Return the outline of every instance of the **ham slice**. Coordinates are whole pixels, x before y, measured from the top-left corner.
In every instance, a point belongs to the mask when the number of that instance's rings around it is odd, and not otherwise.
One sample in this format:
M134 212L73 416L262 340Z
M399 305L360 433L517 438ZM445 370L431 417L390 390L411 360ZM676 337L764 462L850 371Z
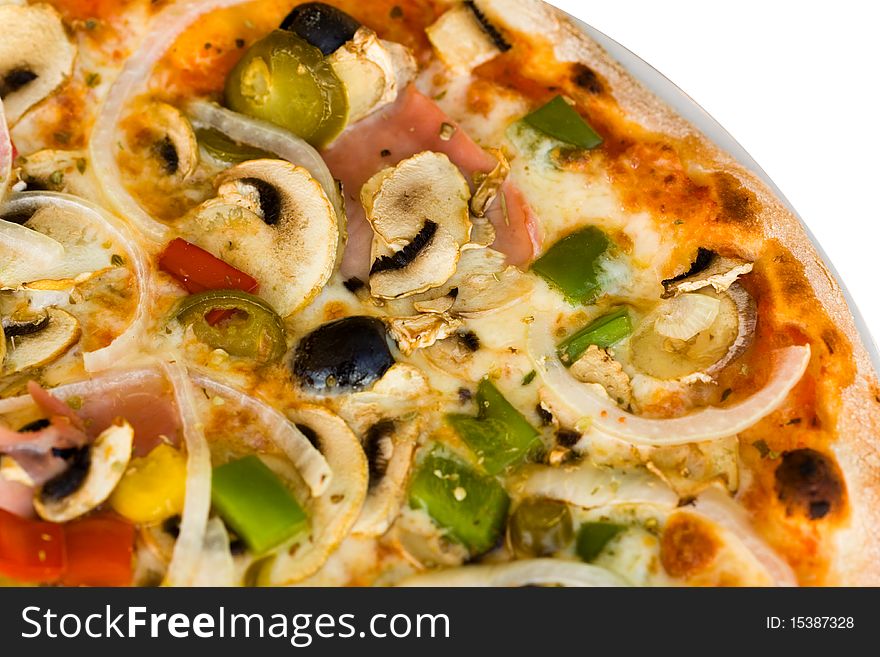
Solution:
M15 159L14 148L10 138L3 108L2 99L0 99L0 202L2 202L10 182L12 161Z
M335 177L343 182L349 237L341 268L343 275L367 278L370 266L370 249L373 233L366 219L359 195L363 184L377 172L417 153L428 150L445 153L471 180L475 172L490 172L496 164L495 159L478 145L429 98L410 85L397 102L349 128L322 154ZM510 264L523 265L532 258L536 248L534 233L534 218L519 190L508 179L503 186L504 205L498 197L486 214L496 229L497 236L493 248L506 254ZM445 122L457 128L448 140L441 138L441 128Z

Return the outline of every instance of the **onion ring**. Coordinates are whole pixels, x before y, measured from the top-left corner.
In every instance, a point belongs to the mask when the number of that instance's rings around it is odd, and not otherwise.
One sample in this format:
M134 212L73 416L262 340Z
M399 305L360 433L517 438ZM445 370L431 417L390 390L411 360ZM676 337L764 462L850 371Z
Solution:
M607 396L592 385L579 382L571 376L557 355L555 342L549 322L539 320L532 325L529 338L529 353L536 370L544 383L560 401L604 432L637 445L658 446L678 445L711 440L732 436L748 428L780 406L803 375L809 363L811 351L809 345L786 347L773 353L774 368L769 380L762 389L739 403L725 408L706 408L678 418L662 419L644 418L622 410Z

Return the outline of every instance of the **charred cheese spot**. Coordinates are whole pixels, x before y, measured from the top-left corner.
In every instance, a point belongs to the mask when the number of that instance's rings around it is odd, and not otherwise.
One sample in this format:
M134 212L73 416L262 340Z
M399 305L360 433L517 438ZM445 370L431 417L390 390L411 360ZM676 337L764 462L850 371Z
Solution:
M720 546L712 528L702 520L686 514L679 514L672 517L665 526L661 540L660 553L661 562L666 572L671 576L681 578L691 576L707 568L715 558Z
M839 469L831 458L815 450L806 448L787 452L783 455L782 462L777 468L775 474L777 497L786 506L787 514L801 513L814 520L823 518L843 506L844 487Z
M580 63L576 63L572 65L572 71L571 78L574 84L592 94L601 94L604 90L604 85L596 73L592 69L585 65Z
M758 227L758 216L763 209L753 192L745 188L733 175L723 172L717 172L713 175L715 190L719 205L718 219L723 222L739 224L745 227Z

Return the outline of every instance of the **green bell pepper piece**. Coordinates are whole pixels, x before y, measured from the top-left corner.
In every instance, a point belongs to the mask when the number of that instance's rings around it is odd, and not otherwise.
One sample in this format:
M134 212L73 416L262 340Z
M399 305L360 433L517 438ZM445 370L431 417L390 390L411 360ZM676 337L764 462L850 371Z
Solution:
M608 543L619 533L626 528L621 525L605 522L589 522L581 525L578 531L575 550L579 557L586 562L592 562L598 557Z
M601 259L609 249L610 241L604 232L592 225L570 234L554 244L539 258L533 263L531 269L560 291L571 305L592 303L600 295L602 286L599 279Z
M603 140L578 112L561 97L558 95L549 102L525 117L524 121L533 128L555 139L583 149L592 149L601 145Z
M632 325L629 315L628 310L624 307L598 318L582 329L569 336L558 345L557 350L561 359L565 364L570 365L578 360L583 353L593 344L601 348L607 348L621 341L632 333Z
M212 478L212 502L215 510L256 555L263 554L292 538L308 526L308 520L305 512L278 476L255 455L251 455L214 468Z
M502 534L510 502L508 495L500 484L492 477L480 474L463 462L443 455L434 450L423 461L415 473L410 488L409 499L411 507L425 510L435 523L446 529L450 537L464 545L473 554L480 554L493 548Z
M271 306L259 297L239 290L211 290L188 296L182 300L176 311L177 320L185 324L191 324L196 337L213 348L223 349L232 355L252 358L264 363L280 360L286 351L286 343L283 322ZM217 310L240 311L232 317L212 325L205 315Z
M446 419L463 440L477 456L485 471L490 474L497 474L510 465L520 461L538 442L539 433L528 422L503 396L497 388L486 378L479 383L476 398L478 409L477 417L459 414L449 414Z

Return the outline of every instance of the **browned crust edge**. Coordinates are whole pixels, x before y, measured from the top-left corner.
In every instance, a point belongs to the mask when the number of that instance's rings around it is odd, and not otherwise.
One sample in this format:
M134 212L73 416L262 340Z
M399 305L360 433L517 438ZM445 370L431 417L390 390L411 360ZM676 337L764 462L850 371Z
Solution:
M876 436L880 436L880 405L877 398L877 377L840 286L816 250L800 221L755 174L742 166L689 122L680 116L633 77L580 29L569 16L539 0L481 0L480 5L486 12L519 32L539 32L555 45L556 57L562 61L582 62L602 75L609 83L612 95L628 116L648 129L682 139L688 138L698 144L696 153L701 160L733 176L756 195L763 209L757 215L767 237L778 239L801 263L817 298L833 321L853 345L853 359L857 372L855 380L843 393L837 429L838 439L832 446L846 480L851 511L848 524L835 532L833 539L835 551L825 583L832 585L880 586L880 453Z

